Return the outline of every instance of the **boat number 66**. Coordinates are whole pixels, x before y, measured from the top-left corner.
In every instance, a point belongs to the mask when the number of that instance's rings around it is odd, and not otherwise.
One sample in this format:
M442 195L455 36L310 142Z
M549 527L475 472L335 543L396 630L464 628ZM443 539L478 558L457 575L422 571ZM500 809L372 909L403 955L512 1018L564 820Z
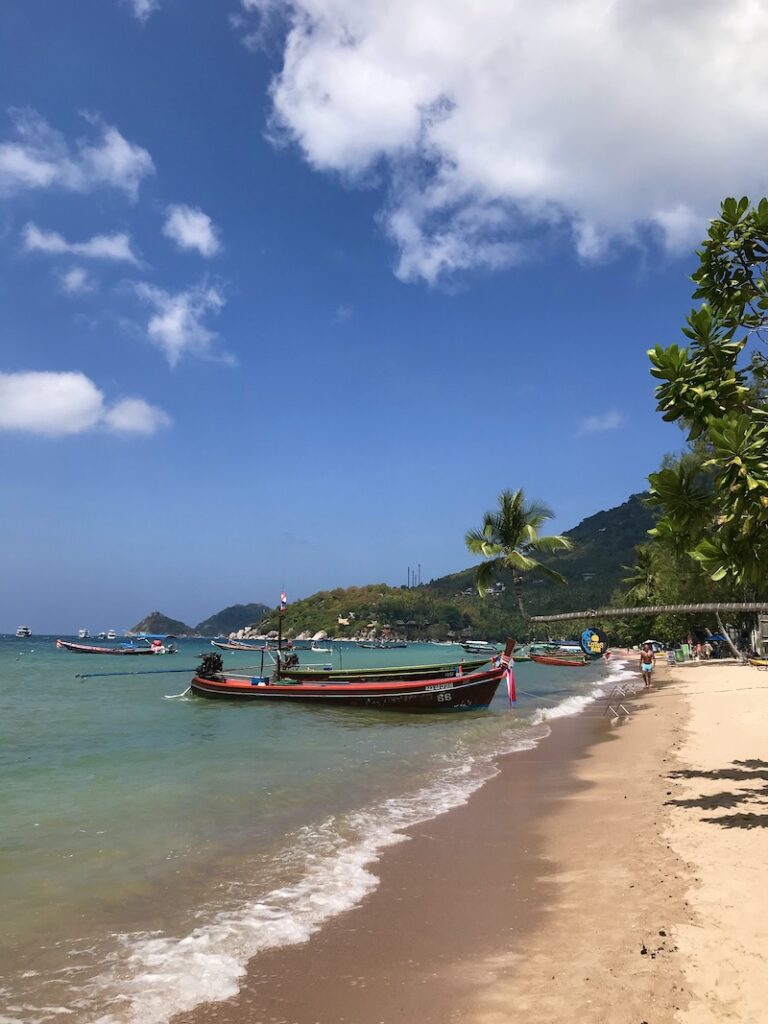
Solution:
M448 692L437 693L437 701L441 702L452 701L452 693Z

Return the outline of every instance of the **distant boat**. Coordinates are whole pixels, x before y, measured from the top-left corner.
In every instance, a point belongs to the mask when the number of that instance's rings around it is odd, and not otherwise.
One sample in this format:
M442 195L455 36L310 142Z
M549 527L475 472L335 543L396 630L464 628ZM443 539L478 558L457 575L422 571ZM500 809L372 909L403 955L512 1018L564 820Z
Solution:
M531 654L530 660L536 663L546 665L566 667L584 667L587 663L585 658L569 657L559 657L551 655Z
M86 639L90 637L89 629L84 628L78 630L78 639Z
M82 654L94 654L124 656L143 656L176 654L175 646L171 645L165 646L160 641L148 642L148 646L142 647L123 645L116 647L103 647L79 644L57 639L56 644L57 649Z
M406 648L408 645L406 641L390 640L382 640L378 641L362 642L358 644L361 648L372 649L381 649L386 650L393 649Z
M330 653L333 648L318 646L317 642L313 642L309 649L310 651L318 653Z
M263 644L259 645L249 644L239 641L223 641L211 640L211 645L223 650L242 651L251 651L260 652L272 649Z
M483 640L469 640L461 643L461 646L467 651L471 653L498 653L498 646L491 642Z
M23 625L18 627L15 634L17 638L24 638L31 637L32 633L30 627Z
M109 640L113 640L117 639L117 634L115 630L114 629L110 629L107 633L105 638Z

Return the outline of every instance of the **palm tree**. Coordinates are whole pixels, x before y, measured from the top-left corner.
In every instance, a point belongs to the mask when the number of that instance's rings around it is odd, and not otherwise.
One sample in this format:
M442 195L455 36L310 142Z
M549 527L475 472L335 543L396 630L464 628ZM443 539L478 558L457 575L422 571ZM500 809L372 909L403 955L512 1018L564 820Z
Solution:
M532 552L550 552L571 550L572 542L563 535L539 536L539 528L555 514L543 503L526 501L522 488L515 491L505 490L498 496L498 510L485 512L481 530L469 530L464 539L470 553L483 555L487 559L476 568L476 585L479 595L483 595L501 570L507 569L511 572L514 591L520 613L524 620L528 618L522 595L523 574L534 572L558 583L568 583L564 577L532 556Z
M631 603L653 605L657 592L657 584L656 569L650 548L646 546L636 547L636 558L634 566L621 566L632 575L623 579L623 583L627 585L626 598Z

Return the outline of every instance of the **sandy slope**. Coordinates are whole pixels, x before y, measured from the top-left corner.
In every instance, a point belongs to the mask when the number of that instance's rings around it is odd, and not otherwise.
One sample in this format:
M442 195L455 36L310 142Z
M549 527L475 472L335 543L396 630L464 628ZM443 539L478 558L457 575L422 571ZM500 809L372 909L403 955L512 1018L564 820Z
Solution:
M685 953L684 972L692 994L689 1006L678 1018L685 1024L737 1021L741 1024L764 1024L768 1019L768 673L752 667L719 666L715 663L676 668L673 677L688 706L687 730L681 749L680 789L671 802L670 843L679 856L689 862L692 876L687 898L695 915L692 922L679 928L679 943Z

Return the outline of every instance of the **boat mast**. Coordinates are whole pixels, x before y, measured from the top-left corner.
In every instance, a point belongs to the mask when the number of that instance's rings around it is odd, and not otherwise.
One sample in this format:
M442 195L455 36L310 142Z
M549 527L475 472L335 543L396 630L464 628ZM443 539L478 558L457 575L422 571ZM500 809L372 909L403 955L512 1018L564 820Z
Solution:
M281 677L281 652L282 642L283 618L287 601L285 592L281 592L278 623L278 649L277 653L275 677L279 680Z

